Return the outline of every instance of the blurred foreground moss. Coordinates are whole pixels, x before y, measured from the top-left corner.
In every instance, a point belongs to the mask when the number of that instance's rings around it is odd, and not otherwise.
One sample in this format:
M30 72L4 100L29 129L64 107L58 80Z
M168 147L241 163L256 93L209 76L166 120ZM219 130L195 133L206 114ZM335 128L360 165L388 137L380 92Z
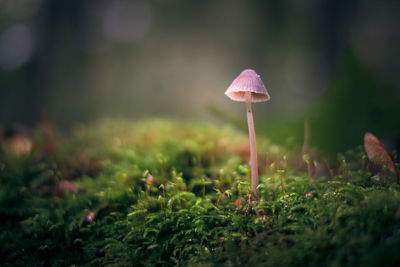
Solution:
M90 265L141 266L156 265L165 266L184 265L251 265L368 266L395 266L400 264L397 251L400 246L400 188L388 173L371 174L363 151L359 148L340 154L335 162L330 162L325 172L318 169L317 163L322 164L323 156L312 155L314 171L310 185L306 167L299 152L271 144L266 140L259 140L260 166L260 202L258 208L261 215L257 216L247 198L250 192L247 136L230 128L194 123L181 123L162 120L134 122L108 120L95 125L79 127L67 141L59 142L54 153L39 157L36 150L27 156L0 155L0 263L5 266L26 265ZM285 182L285 193L280 182Z

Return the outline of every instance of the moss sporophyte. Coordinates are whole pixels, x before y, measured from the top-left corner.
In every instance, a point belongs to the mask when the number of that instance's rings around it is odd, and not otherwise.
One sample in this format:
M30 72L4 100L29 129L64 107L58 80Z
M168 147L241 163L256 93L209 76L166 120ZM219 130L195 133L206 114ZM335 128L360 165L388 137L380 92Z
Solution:
M268 101L270 97L260 77L254 70L250 69L246 69L234 80L225 93L231 100L242 102L246 102L247 121L248 123L250 146L250 161L251 173L252 191L254 200L258 200L259 196L258 191L258 167L256 145L256 139L255 132L252 109L252 102L261 102Z

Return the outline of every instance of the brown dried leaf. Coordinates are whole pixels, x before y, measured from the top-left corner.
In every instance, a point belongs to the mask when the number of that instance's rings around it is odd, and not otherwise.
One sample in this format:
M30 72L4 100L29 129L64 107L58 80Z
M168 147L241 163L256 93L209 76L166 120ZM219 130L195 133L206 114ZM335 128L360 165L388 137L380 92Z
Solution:
M384 166L394 174L397 176L397 179L399 183L400 176L399 178L399 173L391 156L382 142L376 137L372 134L367 132L364 136L364 146L369 159L375 161L375 164L382 168Z

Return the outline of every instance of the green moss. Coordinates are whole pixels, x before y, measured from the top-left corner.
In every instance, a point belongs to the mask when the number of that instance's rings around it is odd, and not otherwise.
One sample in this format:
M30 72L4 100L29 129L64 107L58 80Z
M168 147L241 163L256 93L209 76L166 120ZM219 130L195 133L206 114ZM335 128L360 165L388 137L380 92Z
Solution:
M358 148L338 156L338 160L332 163L330 180L314 174L310 188L306 169L299 152L271 144L266 140L259 139L259 157L268 156L268 166L260 165L260 201L256 215L252 204L247 202L250 191L249 170L246 160L247 136L230 128L202 124L152 120L134 123L108 120L89 126L80 126L67 141L58 143L57 153L38 159L36 154L24 157L0 156L0 263L6 266L25 265L86 265L143 266L156 265L165 266L184 265L245 265L281 266L305 265L374 266L381 264L392 266L400 264L397 252L400 242L400 192L393 178L383 173L373 177L366 167L364 153ZM73 190L57 189L66 180L74 185ZM280 187L281 175L285 175L285 194ZM147 180L149 173L154 177L154 181Z

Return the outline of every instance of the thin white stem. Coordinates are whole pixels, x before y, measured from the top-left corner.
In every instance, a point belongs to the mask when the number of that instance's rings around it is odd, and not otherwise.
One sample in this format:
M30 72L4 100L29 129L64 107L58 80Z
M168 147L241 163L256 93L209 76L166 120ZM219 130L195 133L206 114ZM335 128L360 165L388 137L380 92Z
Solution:
M310 145L310 124L308 119L307 118L304 122L304 141L303 145L302 152L303 155L309 153Z
M258 200L258 164L257 160L256 141L255 131L253 117L252 109L251 100L252 97L251 92L246 92L245 95L246 101L246 105L247 117L249 133L250 145L250 156L251 176L251 180L253 196L255 200Z

